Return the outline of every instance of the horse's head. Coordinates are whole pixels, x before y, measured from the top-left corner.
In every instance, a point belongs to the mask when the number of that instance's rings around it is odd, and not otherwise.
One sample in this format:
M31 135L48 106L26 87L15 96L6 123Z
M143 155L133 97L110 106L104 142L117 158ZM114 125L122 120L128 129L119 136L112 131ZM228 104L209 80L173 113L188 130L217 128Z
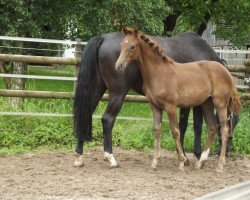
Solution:
M121 48L120 50L121 50L120 54L115 66L116 70L120 71L124 71L128 65L132 62L139 59L139 51L140 51L138 38L139 34L139 33L138 29L134 28L136 29L127 28L126 26L123 26L123 32L125 36L124 38L120 44Z

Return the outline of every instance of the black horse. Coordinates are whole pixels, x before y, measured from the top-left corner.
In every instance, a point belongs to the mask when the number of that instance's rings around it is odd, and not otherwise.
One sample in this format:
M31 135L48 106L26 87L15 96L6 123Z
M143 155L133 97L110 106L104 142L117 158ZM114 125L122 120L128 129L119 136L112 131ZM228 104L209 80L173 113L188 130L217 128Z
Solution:
M123 38L123 34L119 32L117 33L110 33L90 39L85 48L80 67L76 89L74 103L74 130L77 140L76 152L80 155L75 162L75 166L79 166L83 165L83 143L92 139L92 115L98 103L106 90L109 90L109 99L107 107L102 119L104 143L104 158L110 162L110 167L117 167L118 165L112 153L112 129L114 125L116 117L122 106L125 97L129 90L132 89L143 96L142 87L142 77L136 63L131 64L124 73L118 73L115 69L115 64L120 52L120 43ZM170 38L155 38L159 44L163 47L167 55L176 61L182 63L203 60L214 60L223 63L214 50L208 45L206 41L193 32L186 32ZM194 153L198 158L201 153L201 143L200 141L202 125L202 111L201 107L193 107L195 138ZM180 109L180 122L181 142L183 146L184 135L187 125L189 109Z

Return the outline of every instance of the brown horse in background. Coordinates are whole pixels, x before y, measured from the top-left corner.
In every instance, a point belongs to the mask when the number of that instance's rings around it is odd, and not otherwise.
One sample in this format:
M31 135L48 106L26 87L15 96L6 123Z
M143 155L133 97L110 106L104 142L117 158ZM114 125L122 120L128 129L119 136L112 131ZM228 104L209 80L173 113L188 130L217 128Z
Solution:
M183 152L180 141L180 135L177 117L176 113L177 107L191 107L201 105L204 113L204 117L207 125L208 135L206 143L200 159L196 164L196 168L200 169L208 157L210 149L214 136L217 131L217 127L214 115L214 106L218 113L221 127L220 129L222 140L222 144L221 153L218 166L218 171L222 171L225 161L226 146L229 133L227 123L227 110L234 113L238 113L241 107L239 97L231 75L223 65L214 61L203 61L187 63L183 64L175 62L171 58L167 57L157 43L147 36L141 33L136 29L132 29L124 27L123 32L125 36L121 43L121 52L116 64L117 71L124 71L129 64L134 61L138 62L143 79L143 90L151 105L154 119L154 133L155 137L154 148L154 155L152 165L154 169L158 163L160 144L160 138L162 126L162 113L164 109L167 112L172 132L176 145L179 161L179 168L184 171L184 164L187 159Z

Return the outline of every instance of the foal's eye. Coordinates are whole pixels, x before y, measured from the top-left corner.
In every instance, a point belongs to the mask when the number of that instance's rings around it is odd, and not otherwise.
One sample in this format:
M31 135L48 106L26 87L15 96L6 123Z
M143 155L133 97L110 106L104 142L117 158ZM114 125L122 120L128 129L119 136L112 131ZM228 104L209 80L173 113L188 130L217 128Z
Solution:
M132 50L136 48L136 47L137 46L133 45L130 47Z

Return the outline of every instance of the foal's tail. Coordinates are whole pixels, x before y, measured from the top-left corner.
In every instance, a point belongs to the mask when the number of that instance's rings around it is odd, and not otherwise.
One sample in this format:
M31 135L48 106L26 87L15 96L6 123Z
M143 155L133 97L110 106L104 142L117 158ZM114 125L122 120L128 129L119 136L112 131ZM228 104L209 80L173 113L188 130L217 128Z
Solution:
M84 48L84 52L81 60L77 84L75 92L73 111L74 113L74 131L78 142L90 141L92 138L92 104L91 99L92 95L93 84L95 84L95 78L99 72L99 63L98 56L99 48L102 43L104 38L102 36L98 36L91 39Z
M241 108L241 101L239 95L238 95L236 87L234 86L231 94L231 98L230 99L228 108L230 112L234 112L232 113L237 114L240 112Z

